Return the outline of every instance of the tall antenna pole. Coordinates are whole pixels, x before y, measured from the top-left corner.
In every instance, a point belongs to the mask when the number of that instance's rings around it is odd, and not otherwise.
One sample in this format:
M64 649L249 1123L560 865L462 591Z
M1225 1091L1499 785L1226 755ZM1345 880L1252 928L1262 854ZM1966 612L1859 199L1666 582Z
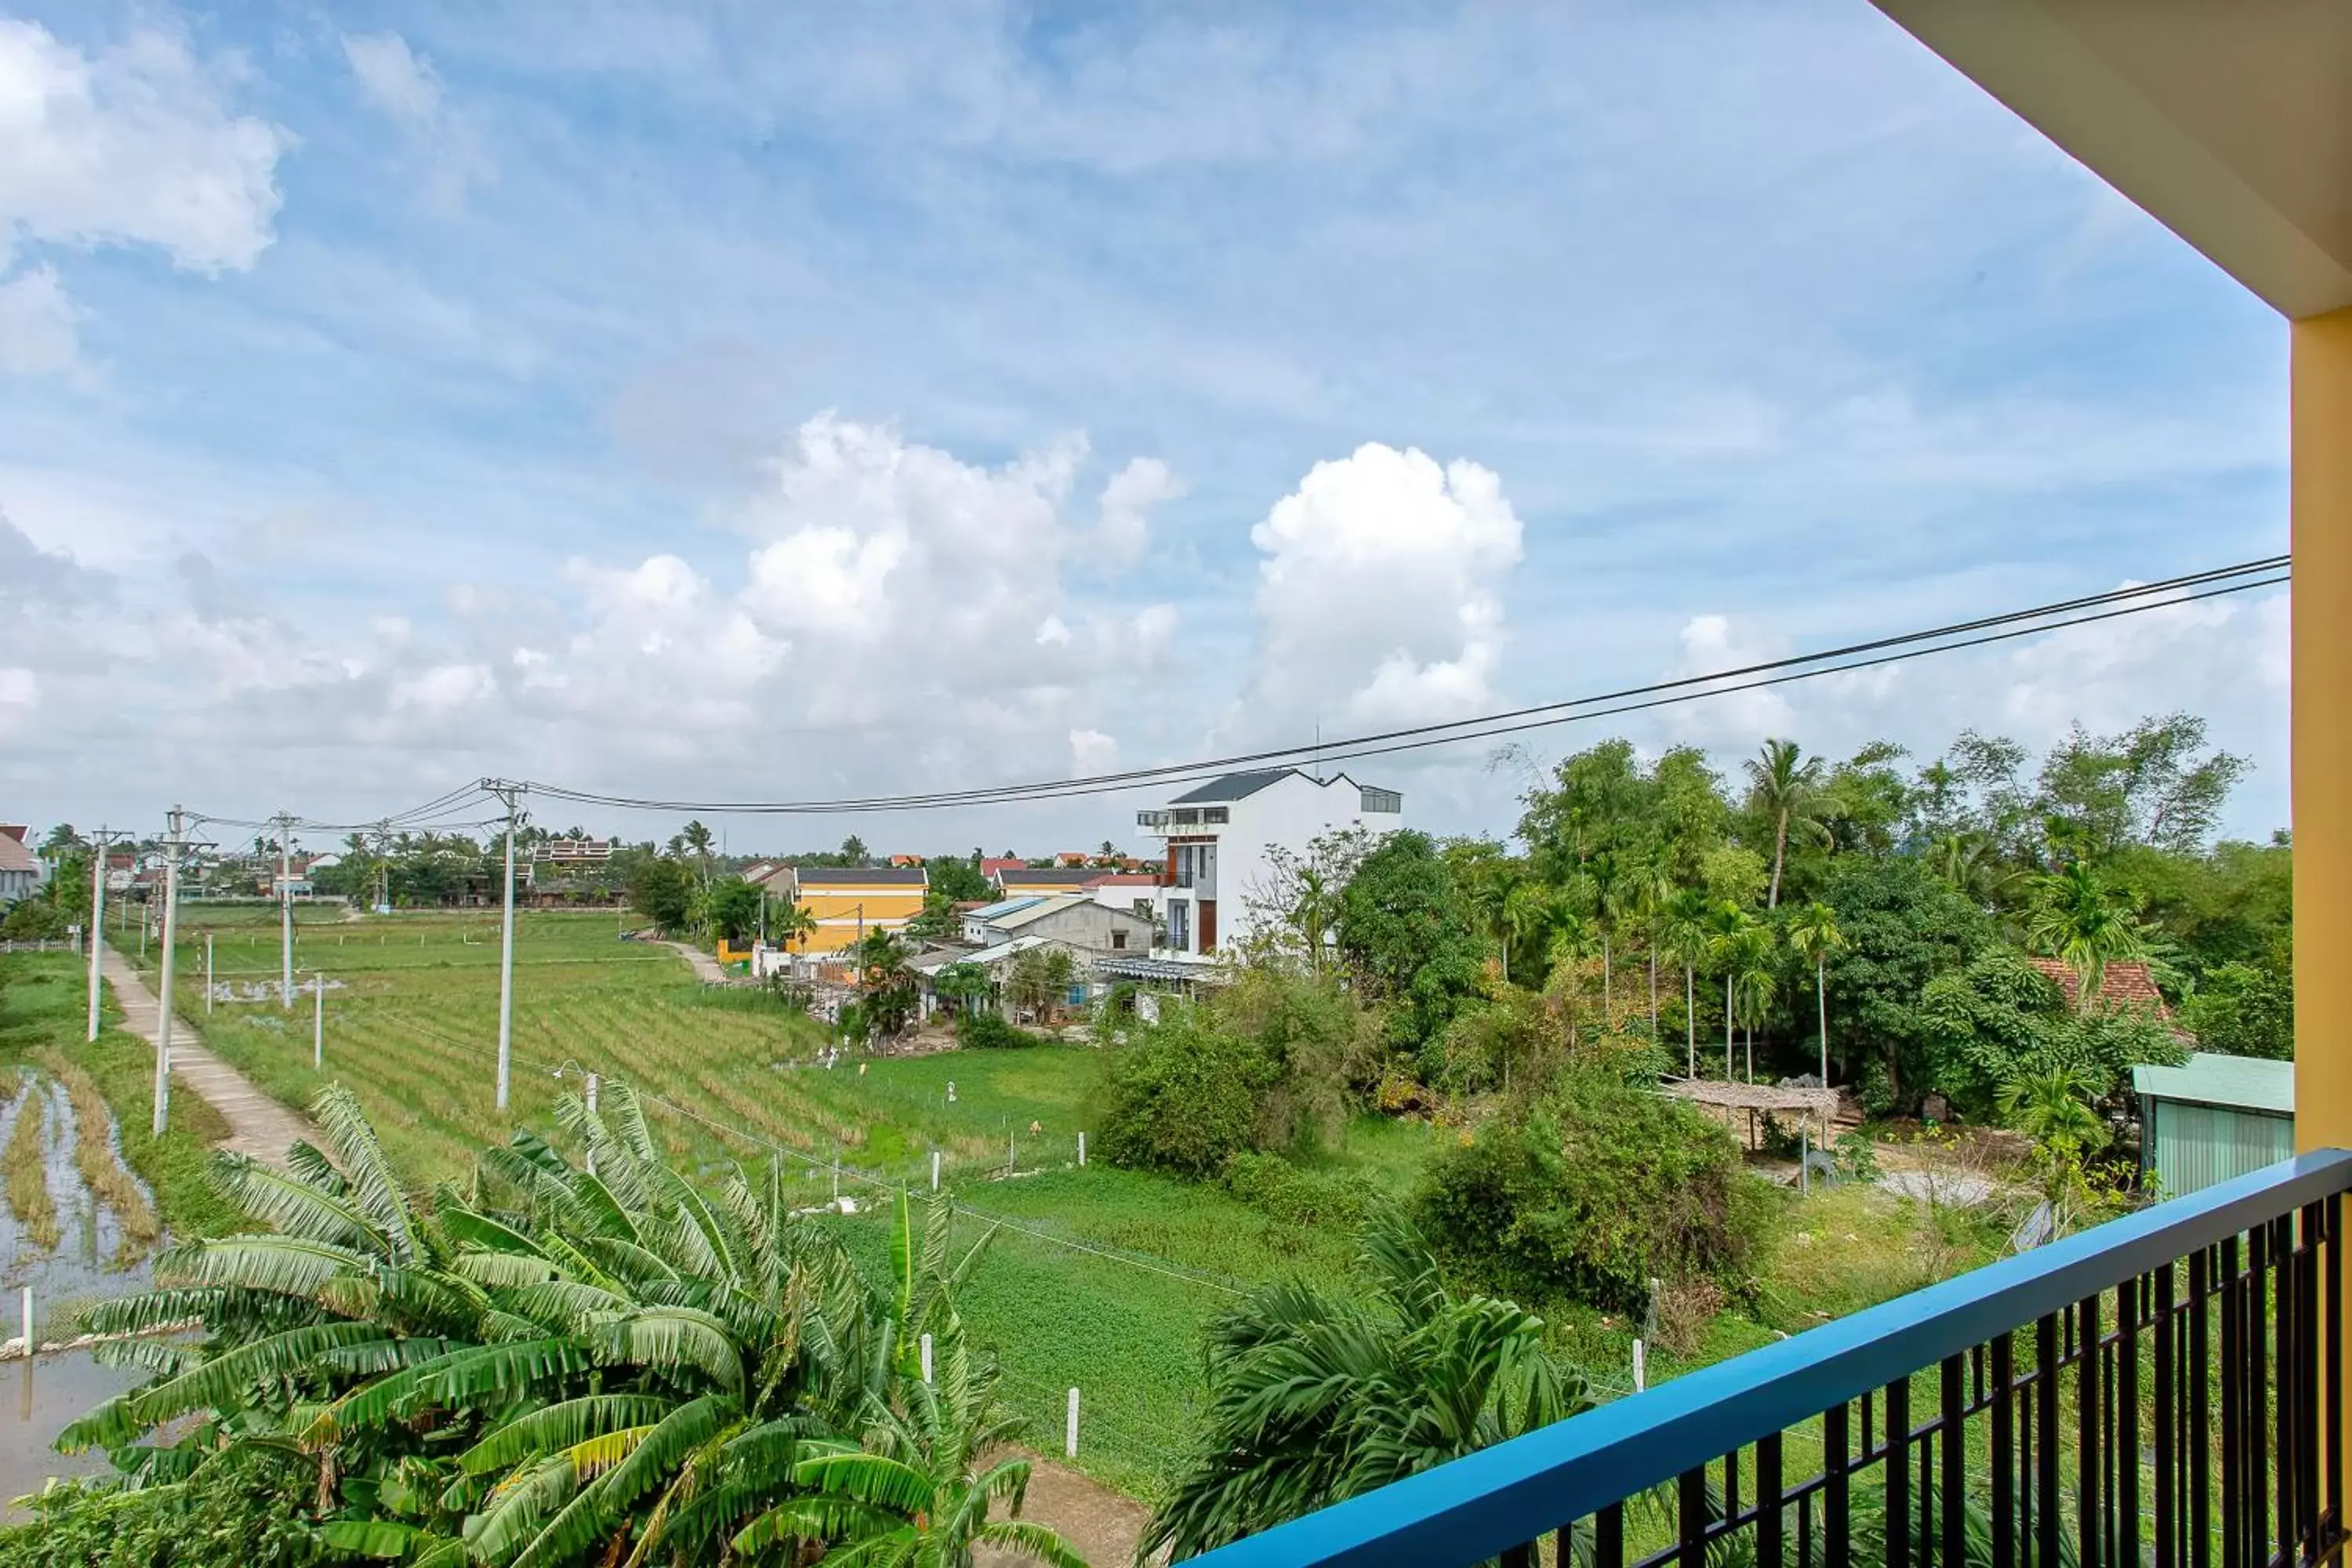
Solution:
M165 871L158 1022L155 1044L155 1078L153 1097L152 1134L160 1139L164 1133L168 1120L170 1057L174 1008L174 977L176 941L176 909L184 820L184 810L175 805L169 816L169 845Z
M281 911L281 1006L290 1011L294 995L293 965L293 923L290 888L290 834L293 818L282 812L271 820L278 826L280 860L278 890Z
M514 924L515 840L519 816L518 805L522 791L520 785L502 781L485 780L483 789L501 799L508 808L505 827L501 971L496 1108L502 1112L508 1108L510 1084Z
M89 973L87 1039L93 1042L100 1037L102 992L100 955L109 845L113 835L102 826L98 834L93 859L91 914L87 932Z

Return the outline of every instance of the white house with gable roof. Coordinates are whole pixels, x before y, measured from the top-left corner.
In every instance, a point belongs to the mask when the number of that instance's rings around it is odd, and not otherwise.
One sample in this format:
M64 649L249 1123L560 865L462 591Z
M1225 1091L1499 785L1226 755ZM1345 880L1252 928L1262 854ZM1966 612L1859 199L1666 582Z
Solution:
M1189 957L1205 955L1255 935L1249 898L1272 887L1276 872L1273 850L1302 858L1318 837L1360 826L1380 836L1403 826L1401 794L1359 784L1343 773L1325 781L1296 767L1230 773L1186 790L1160 808L1138 812L1138 826L1166 843L1166 860L1155 903L1165 935L1164 952Z

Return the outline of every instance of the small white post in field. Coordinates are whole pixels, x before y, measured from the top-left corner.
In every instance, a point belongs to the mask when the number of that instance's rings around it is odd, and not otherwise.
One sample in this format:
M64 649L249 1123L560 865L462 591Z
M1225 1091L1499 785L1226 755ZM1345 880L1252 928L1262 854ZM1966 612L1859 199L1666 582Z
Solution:
M212 1014L214 1006L215 963L215 933L207 931L205 938L205 1012L208 1016Z
M1810 1133L1808 1130L1801 1132L1801 1152L1800 1185L1801 1196L1809 1194L1810 1163Z
M1086 1134L1081 1131L1077 1135L1076 1147L1077 1163L1080 1168L1084 1168L1086 1164Z
M594 1118L597 1113L600 1082L599 1074L592 1072L585 1076L585 1107L591 1118ZM596 1174L595 1153L592 1143L586 1153L585 1162L588 1173L593 1176Z
M927 1332L919 1336L920 1372L923 1381L927 1384L931 1383L933 1376L933 1338Z
M323 974L313 973L314 1001L314 1071L323 1069L323 1001L324 992Z
M1077 1456L1079 1407L1079 1390L1076 1386L1068 1389L1066 1433L1066 1458L1074 1458Z
M936 1193L940 1190L940 1179L941 1153L935 1149L931 1154L930 1186L932 1192Z
M1633 1385L1635 1393L1644 1392L1646 1384L1646 1357L1644 1342L1639 1339L1633 1341Z

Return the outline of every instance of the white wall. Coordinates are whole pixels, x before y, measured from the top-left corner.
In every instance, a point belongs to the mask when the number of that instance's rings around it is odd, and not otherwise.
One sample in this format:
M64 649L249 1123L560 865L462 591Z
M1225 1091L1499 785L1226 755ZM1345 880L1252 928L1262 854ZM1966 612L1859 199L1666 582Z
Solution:
M1276 876L1270 851L1278 847L1303 858L1315 837L1361 825L1378 836L1403 826L1402 813L1367 815L1362 811L1360 785L1343 776L1320 784L1306 773L1294 773L1243 799L1228 803L1229 821L1218 828L1214 893L1219 946L1237 943L1255 932L1249 904L1271 892ZM1160 906L1164 919L1169 899L1198 899L1199 889L1160 889ZM1195 909L1191 924L1192 942L1197 949L1200 921Z

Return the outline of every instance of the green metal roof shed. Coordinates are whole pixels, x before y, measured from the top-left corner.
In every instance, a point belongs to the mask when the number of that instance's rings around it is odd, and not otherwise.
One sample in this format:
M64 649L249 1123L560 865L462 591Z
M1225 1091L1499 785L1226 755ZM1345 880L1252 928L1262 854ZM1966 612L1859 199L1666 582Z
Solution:
M2156 1172L2167 1195L2184 1194L2294 1156L2294 1071L2293 1063L2198 1052L2179 1067L2137 1065L2132 1072L2141 1108L2141 1163L2143 1173Z

